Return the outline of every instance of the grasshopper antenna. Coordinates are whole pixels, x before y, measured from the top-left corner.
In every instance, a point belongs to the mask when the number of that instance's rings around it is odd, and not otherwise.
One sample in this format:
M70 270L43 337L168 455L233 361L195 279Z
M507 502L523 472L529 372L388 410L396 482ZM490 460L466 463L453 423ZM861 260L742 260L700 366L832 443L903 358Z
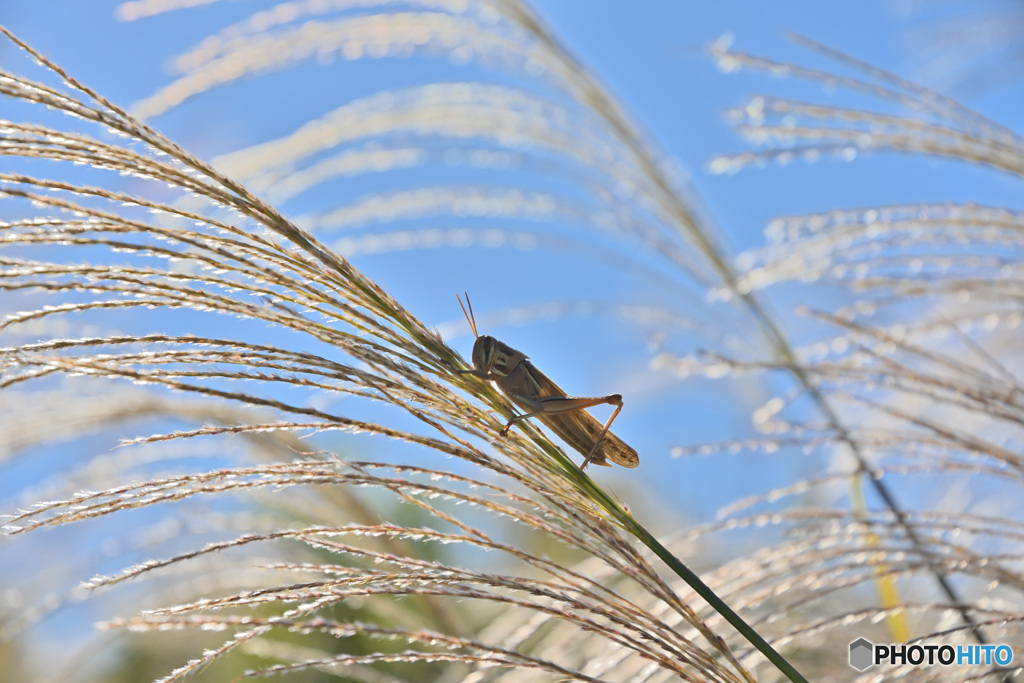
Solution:
M460 305L475 337L479 337L471 304L468 294L468 292L464 292L466 299L466 306L463 306L461 299L462 298L457 295ZM467 314L467 306L469 311Z

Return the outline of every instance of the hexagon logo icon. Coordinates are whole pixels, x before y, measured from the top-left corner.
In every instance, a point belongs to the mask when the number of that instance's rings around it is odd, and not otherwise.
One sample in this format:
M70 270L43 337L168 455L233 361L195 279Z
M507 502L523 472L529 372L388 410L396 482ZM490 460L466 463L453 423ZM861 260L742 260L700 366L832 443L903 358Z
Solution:
M873 653L874 647L872 643L864 638L859 638L849 644L849 665L859 671L863 671L873 665Z

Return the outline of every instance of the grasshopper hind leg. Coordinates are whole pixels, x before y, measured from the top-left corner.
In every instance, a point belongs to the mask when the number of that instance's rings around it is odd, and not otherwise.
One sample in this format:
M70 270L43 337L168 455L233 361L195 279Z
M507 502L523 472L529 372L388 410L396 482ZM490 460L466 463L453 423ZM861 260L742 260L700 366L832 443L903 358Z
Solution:
M608 432L612 423L623 407L623 403L620 395L616 394L606 398L613 399L617 399L617 401L612 400L608 402L617 406L605 424L601 432L590 451L587 455L582 464L580 469L583 470L592 462L596 465L611 467L603 455L598 456L598 450L605 436Z
M529 401L519 396L516 402L533 409L528 412L512 417L500 432L500 436L506 436L512 425L519 421L532 417L540 417L549 420L556 416L577 411L583 411L587 408L603 404L614 405L616 408L599 433L581 465L581 470L592 464L611 467L604 454L598 451L614 420L622 409L623 405L621 394L613 394L607 396L594 398L580 397L551 396Z

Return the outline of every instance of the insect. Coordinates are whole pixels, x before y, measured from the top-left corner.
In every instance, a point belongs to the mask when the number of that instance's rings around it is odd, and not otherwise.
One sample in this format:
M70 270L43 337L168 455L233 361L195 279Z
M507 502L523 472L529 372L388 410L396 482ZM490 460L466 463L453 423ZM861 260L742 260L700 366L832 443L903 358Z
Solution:
M585 456L581 469L586 468L589 463L611 467L610 461L626 468L636 468L640 462L637 452L608 430L623 406L622 397L618 393L602 397L571 397L530 363L527 356L491 336L478 334L468 294L465 306L458 300L476 339L472 353L473 370L459 371L493 382L495 386L525 412L510 419L500 433L504 437L515 422L536 416L564 441ZM585 409L602 404L614 405L616 408L604 426Z

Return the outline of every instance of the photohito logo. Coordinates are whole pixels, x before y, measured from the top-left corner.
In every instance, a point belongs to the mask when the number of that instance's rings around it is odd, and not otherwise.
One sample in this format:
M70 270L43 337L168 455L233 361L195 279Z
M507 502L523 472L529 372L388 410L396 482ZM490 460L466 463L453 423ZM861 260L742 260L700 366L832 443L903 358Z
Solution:
M1007 666L1013 661L1013 650L1007 645L960 645L900 644L876 645L862 637L849 644L849 665L860 672L877 664L924 666L938 665L942 666L957 665Z
M873 665L873 653L874 647L872 643L863 638L860 638L850 643L849 664L860 672Z

